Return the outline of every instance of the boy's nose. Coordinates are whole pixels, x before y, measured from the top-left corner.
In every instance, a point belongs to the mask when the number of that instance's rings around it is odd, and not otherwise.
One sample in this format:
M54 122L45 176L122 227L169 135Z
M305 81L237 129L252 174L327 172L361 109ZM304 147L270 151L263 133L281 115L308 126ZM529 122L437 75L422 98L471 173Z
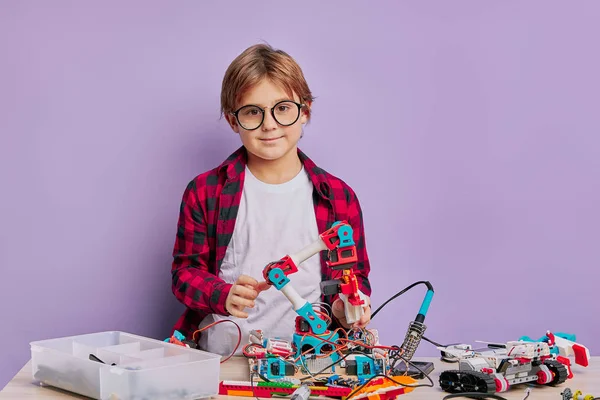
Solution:
M264 119L262 127L264 131L272 130L276 128L277 128L277 123L273 117L273 116L270 111L265 112L265 113Z

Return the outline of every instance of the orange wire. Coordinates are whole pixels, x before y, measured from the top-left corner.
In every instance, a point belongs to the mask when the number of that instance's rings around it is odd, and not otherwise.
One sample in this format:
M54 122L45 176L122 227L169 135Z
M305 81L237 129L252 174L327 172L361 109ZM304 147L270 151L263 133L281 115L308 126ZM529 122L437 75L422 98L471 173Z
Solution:
M195 331L192 336L193 341L196 342L196 334L201 332L216 325L220 323L227 322L233 323L236 327L238 331L238 340L236 345L232 353L226 358L220 361L220 363L223 363L229 359L234 355L238 348L241 342L242 335L241 330L238 324L231 320L225 319L224 320L220 320L212 323L202 328Z
M318 355L317 358L323 358L327 357L336 352L342 356L344 356L340 352L348 345L340 345L327 339L321 337L313 334L308 333L304 336L309 336L314 337L329 344L333 345L334 349L332 351ZM311 348L301 353L297 358L293 359L296 363L302 356L314 350ZM330 337L334 336L337 331L340 330L346 334L346 332L341 328L337 328L328 336Z

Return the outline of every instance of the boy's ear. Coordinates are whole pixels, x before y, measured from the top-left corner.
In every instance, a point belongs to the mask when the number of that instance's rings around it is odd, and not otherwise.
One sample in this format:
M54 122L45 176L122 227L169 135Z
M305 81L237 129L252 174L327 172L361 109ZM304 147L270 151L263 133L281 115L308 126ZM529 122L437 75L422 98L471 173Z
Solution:
M312 102L308 101L309 102L305 102L305 107L302 108L301 117L301 122L302 124L306 124L308 121L310 113Z
M225 117L231 127L234 132L239 134L239 126L237 122L237 120L235 116L231 114L225 114Z

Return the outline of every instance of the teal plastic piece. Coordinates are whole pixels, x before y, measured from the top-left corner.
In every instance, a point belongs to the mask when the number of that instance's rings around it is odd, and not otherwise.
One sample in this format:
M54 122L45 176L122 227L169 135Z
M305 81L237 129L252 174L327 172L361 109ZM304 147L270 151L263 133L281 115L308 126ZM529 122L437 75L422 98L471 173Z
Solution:
M518 339L519 341L534 342L549 342L549 336L545 335L539 338L540 339L535 340L528 336L523 336ZM560 337L573 342L576 342L576 335L562 332L553 332L554 336ZM550 354L558 355L560 350L556 347L552 347L550 350Z
M306 302L306 304L296 311L298 315L302 316L309 324L312 330L316 335L321 334L325 332L327 328L327 324L325 321L318 317L313 307L310 303Z
M175 330L173 334L174 337L180 341L184 341L186 339L184 335L180 332L176 330ZM168 338L163 341L165 342L169 342L171 338Z
M348 226L344 226L338 230L338 236L340 239L340 243L339 247L341 248L345 247L354 246L355 244L354 240L353 239L353 231L352 227ZM336 221L336 222L332 224L332 227L338 226L341 222L342 221Z
M536 340L533 339L528 336L523 336L517 340L523 341L534 342L548 342L549 340L549 336L545 335ZM574 342L576 342L576 335L574 334L565 333L561 332L553 332L554 335L565 339Z
M286 284L290 282L289 278L286 276L281 268L274 268L268 273L269 279L277 289L277 290L281 290Z
M340 337L338 333L332 333L332 334L321 337L305 336L294 333L293 339L296 349L295 358L298 358L303 351L303 347L306 351L307 345L314 349L314 354L319 355L331 352L329 351L324 351L323 346L334 347L330 342L334 343L338 343ZM339 354L336 352L330 354L331 362L335 362L339 360ZM335 366L331 369L335 372ZM301 365L300 360L298 365ZM312 372L318 372L317 370Z
M375 361L372 357L360 356L357 355L355 359L357 368L357 379L369 379L378 374L383 374L384 371L381 371L375 363Z

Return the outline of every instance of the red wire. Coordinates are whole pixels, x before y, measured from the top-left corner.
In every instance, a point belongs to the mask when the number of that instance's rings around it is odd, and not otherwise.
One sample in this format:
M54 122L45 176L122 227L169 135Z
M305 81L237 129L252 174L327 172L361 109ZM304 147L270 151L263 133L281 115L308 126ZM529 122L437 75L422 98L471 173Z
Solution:
M224 320L220 320L212 323L206 326L201 329L195 331L192 336L193 341L196 342L196 334L201 332L216 325L220 323L227 322L233 323L236 327L238 331L238 340L236 345L232 353L226 358L220 361L220 363L223 363L229 359L234 355L238 348L241 342L242 335L241 330L238 324L231 320L225 319Z
M251 358L256 357L258 356L256 355L248 352L248 349L253 348L265 349L264 348L264 347L256 343L249 343L244 347L242 351L244 356Z

